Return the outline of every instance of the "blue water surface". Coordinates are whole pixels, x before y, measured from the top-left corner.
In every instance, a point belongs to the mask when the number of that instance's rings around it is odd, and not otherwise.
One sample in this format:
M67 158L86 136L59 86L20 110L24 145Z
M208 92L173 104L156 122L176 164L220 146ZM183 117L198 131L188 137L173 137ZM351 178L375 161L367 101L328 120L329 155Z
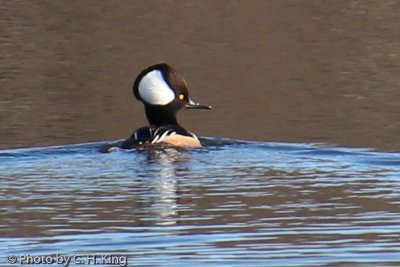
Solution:
M16 256L19 262L21 255L81 255L106 254L127 256L128 266L398 266L400 262L400 154L314 144L255 142L247 142L225 139L204 138L205 148L184 150L171 148L161 148L100 153L99 149L105 142L49 147L8 150L0 150L0 265L5 266L19 266L20 262L10 264L7 257ZM120 266L122 262L103 263L99 266ZM47 265L38 263L34 266L62 266L62 264ZM71 262L69 266L83 266Z

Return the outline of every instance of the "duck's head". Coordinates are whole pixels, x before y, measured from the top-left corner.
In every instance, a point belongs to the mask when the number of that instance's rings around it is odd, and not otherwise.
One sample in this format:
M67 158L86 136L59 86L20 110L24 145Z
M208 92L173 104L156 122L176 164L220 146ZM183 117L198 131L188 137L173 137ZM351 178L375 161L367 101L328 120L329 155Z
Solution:
M172 67L165 63L161 63L148 67L139 74L135 80L133 86L133 92L136 98L144 103L145 108L148 121L152 125L157 125L176 124L176 113L183 108L194 109L200 109L211 110L210 106L200 104L190 100L187 85L183 77Z

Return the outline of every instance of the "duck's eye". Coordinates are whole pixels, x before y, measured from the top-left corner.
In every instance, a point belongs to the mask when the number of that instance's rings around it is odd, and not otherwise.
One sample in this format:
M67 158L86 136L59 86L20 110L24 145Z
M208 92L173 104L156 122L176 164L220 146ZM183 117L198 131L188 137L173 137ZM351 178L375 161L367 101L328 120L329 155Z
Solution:
M179 94L178 97L179 100L184 100L185 99L185 95L183 94Z

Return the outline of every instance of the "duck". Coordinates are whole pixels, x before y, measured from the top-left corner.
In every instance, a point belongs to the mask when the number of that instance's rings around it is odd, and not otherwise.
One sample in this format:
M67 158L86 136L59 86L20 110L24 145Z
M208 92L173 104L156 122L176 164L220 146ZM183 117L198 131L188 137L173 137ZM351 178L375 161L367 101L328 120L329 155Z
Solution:
M163 145L184 148L192 148L203 147L197 135L187 130L177 122L177 113L184 109L211 110L211 106L201 104L192 100L189 96L188 86L183 76L174 68L166 63L160 63L148 67L140 72L134 81L133 86L133 94L135 98L143 103L148 125L140 128L134 131L131 136L121 143L119 147L125 149Z

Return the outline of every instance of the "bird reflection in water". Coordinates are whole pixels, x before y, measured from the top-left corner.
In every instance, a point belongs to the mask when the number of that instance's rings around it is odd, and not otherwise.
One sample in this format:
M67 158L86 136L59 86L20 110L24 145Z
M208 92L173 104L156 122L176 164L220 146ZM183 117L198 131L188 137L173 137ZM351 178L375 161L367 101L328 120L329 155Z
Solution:
M146 153L146 160L148 164L147 174L151 173L153 177L147 177L150 183L149 188L152 188L150 207L151 212L154 218L148 218L153 221L154 220L157 225L173 225L177 223L178 211L178 205L180 194L178 194L178 176L177 171L180 172L182 171L187 172L187 167L184 167L180 164L190 161L187 153L184 149L168 147L153 148L149 149L142 149L137 151L140 153ZM149 198L145 202L149 203Z

